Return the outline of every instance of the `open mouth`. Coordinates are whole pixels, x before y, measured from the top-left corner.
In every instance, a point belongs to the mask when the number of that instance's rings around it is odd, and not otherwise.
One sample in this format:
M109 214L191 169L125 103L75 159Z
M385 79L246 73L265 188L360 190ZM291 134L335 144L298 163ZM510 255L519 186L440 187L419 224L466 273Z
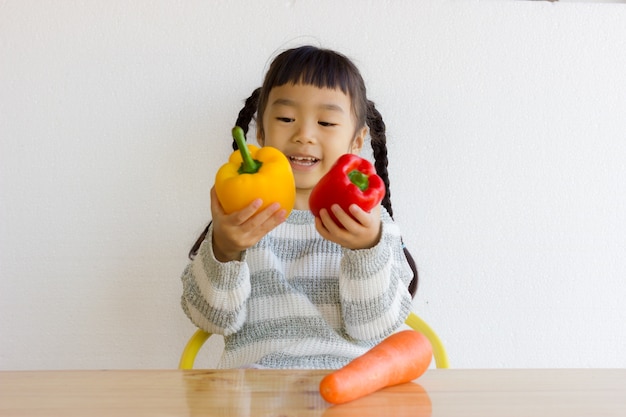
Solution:
M292 165L296 165L306 167L312 166L319 162L319 159L312 157L308 157L290 156L289 159L292 164Z

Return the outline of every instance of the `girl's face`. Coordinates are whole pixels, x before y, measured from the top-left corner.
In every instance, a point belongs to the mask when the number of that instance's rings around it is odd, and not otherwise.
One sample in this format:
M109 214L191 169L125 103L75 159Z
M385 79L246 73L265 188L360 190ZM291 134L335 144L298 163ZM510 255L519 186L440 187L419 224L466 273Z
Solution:
M296 209L304 210L308 209L308 198L312 189L329 170L339 157L346 153L359 153L363 145L367 128L356 129L350 97L338 89L329 89L300 84L286 84L272 89L269 95L266 109L263 116L264 135L258 134L257 140L261 146L272 146L283 152L289 158L294 175L296 187Z

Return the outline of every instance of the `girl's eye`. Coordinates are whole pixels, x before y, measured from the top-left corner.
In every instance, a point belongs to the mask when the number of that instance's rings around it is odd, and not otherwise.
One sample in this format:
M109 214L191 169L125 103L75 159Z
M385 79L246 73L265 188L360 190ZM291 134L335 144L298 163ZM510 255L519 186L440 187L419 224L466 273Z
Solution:
M277 117L276 119L279 121L287 123L293 122L295 119L290 118L286 117Z
M320 121L317 123L324 127L329 127L336 126L336 124L335 123Z

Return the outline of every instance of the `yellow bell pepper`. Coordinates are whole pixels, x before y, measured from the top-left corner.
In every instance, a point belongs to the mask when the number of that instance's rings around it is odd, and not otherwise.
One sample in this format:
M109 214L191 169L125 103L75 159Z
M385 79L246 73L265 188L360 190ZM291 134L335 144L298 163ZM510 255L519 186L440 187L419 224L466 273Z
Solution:
M258 198L264 200L260 210L275 202L279 203L282 209L286 210L288 216L295 203L295 181L289 160L282 152L275 148L267 146L260 148L253 145L247 145L242 129L237 126L231 131L239 149L233 152L229 158L229 162L225 164L217 171L215 181L215 189L219 200L226 213L231 213L242 209Z

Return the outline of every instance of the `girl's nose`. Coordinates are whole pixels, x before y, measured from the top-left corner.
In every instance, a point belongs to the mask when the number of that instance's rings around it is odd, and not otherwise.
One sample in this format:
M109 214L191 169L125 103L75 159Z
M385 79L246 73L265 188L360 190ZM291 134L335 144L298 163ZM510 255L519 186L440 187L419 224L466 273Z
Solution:
M316 135L314 127L311 123L301 123L298 128L294 136L294 140L299 143L314 143Z

